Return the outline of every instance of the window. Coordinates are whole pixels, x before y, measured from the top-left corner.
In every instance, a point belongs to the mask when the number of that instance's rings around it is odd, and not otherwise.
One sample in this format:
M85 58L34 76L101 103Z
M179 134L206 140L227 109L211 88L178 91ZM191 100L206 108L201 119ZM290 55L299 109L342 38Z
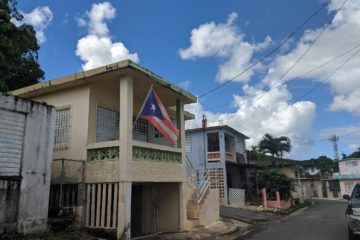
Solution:
M346 193L350 194L353 190L353 182L345 182L345 193Z
M234 138L230 136L225 134L225 149L226 153L232 153L234 148L235 143Z
M65 149L69 147L69 143L70 137L69 138L70 122L70 107L65 107L67 108L61 108L56 110L55 131L54 148L57 149Z
M149 128L148 121L144 119L140 118L137 119L137 121L135 116L133 119L133 120L135 124L134 126L133 133L133 137L135 140L144 141L146 142L148 138ZM136 120L136 122L134 121Z
M216 131L216 133L208 133L207 136L208 152L218 152L220 151L219 142L219 135Z
M96 119L96 142L107 141L118 140L119 138L119 118L120 116L119 111L113 109L99 105L97 106Z

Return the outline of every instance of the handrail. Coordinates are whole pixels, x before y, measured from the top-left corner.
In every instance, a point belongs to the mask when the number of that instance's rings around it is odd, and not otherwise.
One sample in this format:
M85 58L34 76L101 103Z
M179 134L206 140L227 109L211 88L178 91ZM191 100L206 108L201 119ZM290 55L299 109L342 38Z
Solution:
M191 162L188 156L186 154L186 168L187 174L191 181L192 182L196 185L197 189L197 204L199 205L203 199L210 186L210 177L208 171L200 172L196 172L196 171Z

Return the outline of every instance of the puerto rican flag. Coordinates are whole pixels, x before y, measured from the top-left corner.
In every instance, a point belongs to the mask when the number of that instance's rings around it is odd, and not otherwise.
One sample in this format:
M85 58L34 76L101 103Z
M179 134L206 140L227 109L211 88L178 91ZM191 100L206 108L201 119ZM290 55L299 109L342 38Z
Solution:
M140 111L138 116L149 121L159 132L163 134L166 139L173 145L178 139L179 131L173 124L167 113L166 109L160 99L152 88L151 88L148 93L143 105Z

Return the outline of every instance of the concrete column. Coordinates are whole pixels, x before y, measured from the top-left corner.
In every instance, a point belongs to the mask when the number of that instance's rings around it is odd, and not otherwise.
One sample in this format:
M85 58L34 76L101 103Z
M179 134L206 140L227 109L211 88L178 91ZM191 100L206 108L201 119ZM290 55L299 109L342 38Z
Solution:
M263 188L261 189L262 193L263 205L266 210L268 208L267 203L267 197L266 188Z
M276 191L276 204L278 208L281 208L281 203L280 200L281 202L280 195L279 191Z
M187 218L186 211L187 201L185 189L184 182L187 181L186 176L186 163L185 130L184 109L184 105L183 103L179 98L176 102L176 117L177 127L179 130L179 137L177 143L177 147L182 149L182 157L183 177L183 181L179 185L179 226L180 230L184 230Z
M131 190L132 186L131 182L132 174L132 141L133 95L133 79L128 76L120 77L120 111L119 134L120 143L119 166L119 188L118 211L118 216L117 239L130 239L131 235L130 222L131 224Z

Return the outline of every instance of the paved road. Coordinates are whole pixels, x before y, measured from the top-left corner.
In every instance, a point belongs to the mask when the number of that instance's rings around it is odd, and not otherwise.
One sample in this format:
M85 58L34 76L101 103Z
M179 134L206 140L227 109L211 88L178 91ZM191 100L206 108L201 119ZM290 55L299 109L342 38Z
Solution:
M346 202L334 201L330 201L322 200L324 201L319 201L314 205L305 210L284 218L278 221L268 223L267 226L262 229L256 230L248 235L243 237L238 238L238 240L314 240L347 240L347 227L344 212L346 206Z

